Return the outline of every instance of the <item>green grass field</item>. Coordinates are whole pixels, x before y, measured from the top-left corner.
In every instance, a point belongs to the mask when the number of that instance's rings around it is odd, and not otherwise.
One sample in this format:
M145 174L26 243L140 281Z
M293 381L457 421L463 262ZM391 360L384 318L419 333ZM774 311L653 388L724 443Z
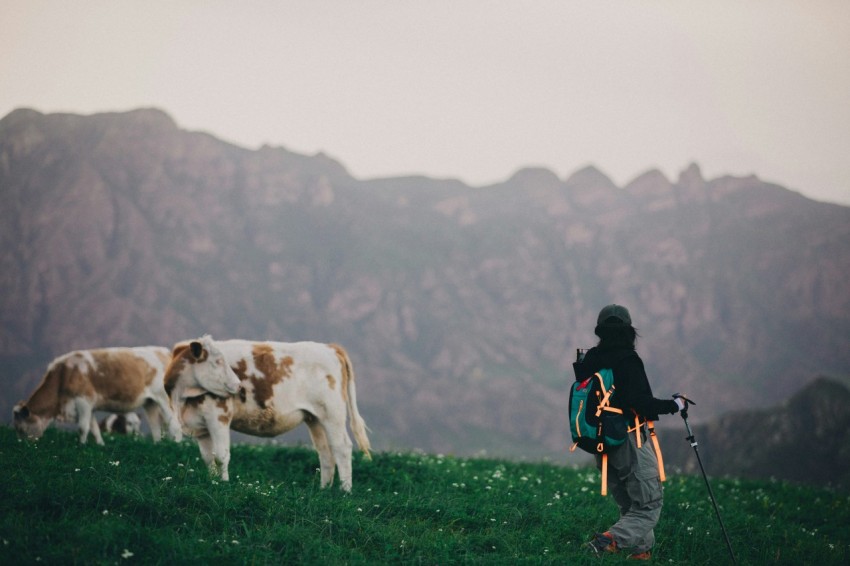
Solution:
M106 446L77 445L76 435L52 429L37 443L19 441L12 429L0 426L0 564L572 564L627 563L623 554L595 558L582 545L596 531L603 530L617 518L614 502L599 495L599 475L595 469L573 469L544 464L399 453L378 453L368 462L356 451L353 493L318 489L318 456L309 448L234 445L230 483L211 481L193 441L153 443L143 438L107 437ZM710 478L740 564L847 564L850 556L850 494L788 484ZM671 475L665 486L665 506L656 534L653 564L729 564L728 552L702 478Z

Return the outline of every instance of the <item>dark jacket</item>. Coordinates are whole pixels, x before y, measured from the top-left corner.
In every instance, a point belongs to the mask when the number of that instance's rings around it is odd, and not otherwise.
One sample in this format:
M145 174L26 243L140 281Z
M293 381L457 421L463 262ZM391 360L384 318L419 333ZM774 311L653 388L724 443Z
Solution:
M615 390L612 406L622 409L628 415L632 409L642 418L650 420L657 420L660 414L673 414L679 411L675 401L654 398L642 361L634 349L602 349L597 346L587 352L582 363L576 369L577 379L583 379L602 369L609 368L613 371Z

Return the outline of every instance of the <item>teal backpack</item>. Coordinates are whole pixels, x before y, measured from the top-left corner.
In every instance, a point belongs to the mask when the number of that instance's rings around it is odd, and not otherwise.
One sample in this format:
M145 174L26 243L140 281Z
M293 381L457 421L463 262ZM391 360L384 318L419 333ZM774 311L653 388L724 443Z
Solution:
M570 393L570 429L573 443L571 452L577 447L592 454L606 454L609 448L620 446L625 442L628 432L628 426L622 410L611 406L615 390L612 369L603 369L589 377L573 383Z

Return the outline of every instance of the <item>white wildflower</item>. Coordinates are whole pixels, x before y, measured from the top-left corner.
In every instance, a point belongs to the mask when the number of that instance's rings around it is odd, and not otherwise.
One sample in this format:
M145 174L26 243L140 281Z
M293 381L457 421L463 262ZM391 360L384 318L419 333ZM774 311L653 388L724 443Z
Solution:
M133 556L134 556L134 553L125 548L122 553L121 556L123 559L128 559Z

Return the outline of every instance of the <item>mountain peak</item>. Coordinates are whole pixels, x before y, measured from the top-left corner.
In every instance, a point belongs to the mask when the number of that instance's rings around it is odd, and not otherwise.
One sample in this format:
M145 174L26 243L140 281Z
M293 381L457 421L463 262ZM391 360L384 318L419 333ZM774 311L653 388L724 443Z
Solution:
M610 189L616 189L618 188L610 178L594 166L588 165L575 172L565 180L566 184L573 186L588 187L595 189L599 188Z
M691 163L687 168L680 173L678 184L679 185L685 188L698 188L702 187L705 181L704 180L699 165L695 163Z
M560 180L554 172L547 168L543 167L526 167L520 169L509 178L508 183L512 184L529 185L551 185L560 184Z
M0 119L0 127L22 121L30 121L44 115L42 113L34 109L22 107L13 110L8 114Z

